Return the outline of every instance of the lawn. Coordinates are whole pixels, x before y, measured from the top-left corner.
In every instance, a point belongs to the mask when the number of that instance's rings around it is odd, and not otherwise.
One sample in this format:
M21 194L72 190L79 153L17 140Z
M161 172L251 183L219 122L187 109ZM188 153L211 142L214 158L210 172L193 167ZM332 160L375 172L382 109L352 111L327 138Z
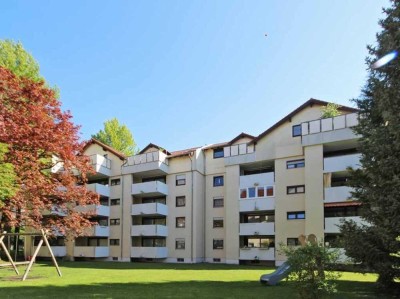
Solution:
M275 298L293 298L294 290L290 282L284 281L277 286L271 287L261 286L258 280L261 274L272 272L272 268L267 269L259 266L246 266L206 264L187 265L183 264L131 263L103 262L64 262L60 264L63 277L58 277L56 269L48 263L39 263L34 265L26 281L16 280L16 274L9 268L0 270L0 298L142 298ZM369 274L344 273L338 284L339 292L332 298L383 298L382 295L375 295L373 282L377 279L375 274ZM25 265L20 268L21 276L25 269Z

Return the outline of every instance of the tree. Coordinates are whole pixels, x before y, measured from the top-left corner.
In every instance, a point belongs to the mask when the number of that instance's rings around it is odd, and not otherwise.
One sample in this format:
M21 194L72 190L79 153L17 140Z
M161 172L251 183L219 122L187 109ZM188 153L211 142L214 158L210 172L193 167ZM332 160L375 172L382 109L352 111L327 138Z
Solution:
M362 91L361 97L355 101L359 109L359 125L355 127L355 133L360 135L359 146L361 154L361 168L357 170L352 170L352 178L348 184L355 189L351 196L362 203L361 210L361 217L368 222L370 226L358 226L353 222L345 222L341 227L346 254L351 257L357 262L361 262L370 269L378 273L378 283L386 290L395 287L395 279L400 279L400 192L400 120L399 116L400 108L400 60L397 59L378 69L369 68L369 74L366 85ZM387 17L379 22L383 30L377 36L377 45L368 47L370 55L367 59L367 63L370 67L374 61L395 49L400 49L400 0L392 1L392 7L383 10Z
M127 156L131 156L137 153L138 151L132 134L126 125L120 124L116 118L104 122L104 131L100 130L97 134L91 136L92 137L108 145L121 152Z
M332 271L332 267L337 261L339 256L338 251L325 246L321 243L307 241L300 247L281 245L281 249L287 257L287 262L290 266L290 270L289 279L293 281L300 297L305 299L307 298L316 299L323 298L324 295L331 294L336 292L336 285L333 281L339 278L339 273Z
M1 208L3 200L12 196L15 194L15 188L14 184L15 180L15 173L14 173L12 164L8 163L4 163L5 154L8 152L7 147L7 145L5 144L0 143L0 208Z
M18 77L5 68L0 67L0 142L8 145L9 152L4 156L4 162L12 164L15 174L15 184L18 188L13 196L6 196L4 205L0 208L1 222L2 227L15 227L26 226L36 228L47 228L56 229L62 233L81 234L85 228L91 226L90 215L77 212L74 208L75 204L83 205L99 203L98 195L87 190L85 186L86 174L93 171L88 158L80 154L84 145L79 142L78 129L70 120L71 116L69 112L62 112L54 91L45 87L43 81L35 82L24 77ZM43 211L52 210L55 206L65 211L66 217L43 217ZM56 173L51 172L51 168L60 161L63 165L63 170Z
M341 112L339 111L340 105L333 103L329 103L324 107L322 107L322 118L328 118L337 116L341 115Z

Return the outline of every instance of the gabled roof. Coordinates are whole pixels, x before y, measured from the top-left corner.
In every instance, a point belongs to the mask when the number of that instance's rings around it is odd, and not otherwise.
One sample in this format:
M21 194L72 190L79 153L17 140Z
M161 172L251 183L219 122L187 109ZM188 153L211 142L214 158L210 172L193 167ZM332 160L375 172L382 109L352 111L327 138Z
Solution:
M108 145L105 144L96 139L92 138L88 141L87 141L83 148L83 151L85 151L90 145L95 144L96 144L102 147L104 151L108 151L112 153L118 157L122 160L126 159L126 156L122 153L116 150Z
M246 133L243 132L231 140L227 142L218 143L203 147L203 150L211 149L216 148L218 148L226 146L231 145L242 138L249 138L253 140L256 137Z
M195 147L193 148L192 148L181 150L170 152L172 153L168 156L166 157L171 158L172 158L184 156L189 155L194 151L195 151L201 147Z
M159 146L152 143L149 143L146 147L139 152L139 154L143 154L146 150L153 147L164 153L168 155L172 154L163 148Z
M310 98L309 100L297 108L280 120L265 131L263 132L259 135L252 141L249 143L255 143L266 135L268 134L278 127L286 122L291 120L291 118L303 110L309 107L316 105L323 106L325 106L330 103L325 101L314 99L315 98ZM345 112L357 112L358 110L354 108L340 105L339 110Z

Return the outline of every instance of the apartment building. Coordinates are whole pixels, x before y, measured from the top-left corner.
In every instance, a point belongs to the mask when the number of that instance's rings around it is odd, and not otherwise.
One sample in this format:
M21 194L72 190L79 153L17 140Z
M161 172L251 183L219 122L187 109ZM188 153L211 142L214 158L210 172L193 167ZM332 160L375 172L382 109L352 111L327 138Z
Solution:
M340 107L341 115L336 117L321 119L321 108L328 103L312 98L258 136L241 133L230 141L212 145L171 152L151 143L138 154L129 158L96 140L88 141L84 153L89 156L96 171L89 179L88 188L100 194L100 206L78 207L96 211L95 220L99 223L85 236L65 243L61 237L55 241L53 249L58 257L64 256L70 259L91 259L125 261L150 261L195 263L202 262L235 264L242 263L266 263L279 265L286 259L277 250L280 243L298 245L298 235L316 234L317 238L333 244L339 232L337 225L343 217L361 222L358 212L359 203L350 199L350 188L346 186L349 166L358 167L360 157L357 151L357 137L350 128L357 124L356 110L349 107ZM38 256L49 256L44 247Z

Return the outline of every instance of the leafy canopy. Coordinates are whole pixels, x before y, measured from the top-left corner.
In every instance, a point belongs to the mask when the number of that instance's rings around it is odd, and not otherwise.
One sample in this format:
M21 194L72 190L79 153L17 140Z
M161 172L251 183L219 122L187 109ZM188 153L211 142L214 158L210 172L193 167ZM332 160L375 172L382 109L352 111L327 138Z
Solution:
M329 103L324 107L322 107L322 118L328 118L337 116L341 115L341 112L339 111L340 105L333 103Z
M354 100L359 109L359 124L355 129L355 133L360 135L359 146L361 154L361 169L353 170L349 185L355 189L351 196L362 203L361 210L361 217L371 224L367 226L357 226L354 222L348 221L341 226L346 254L357 261L361 262L371 270L379 274L378 283L385 290L395 289L399 285L394 281L400 278L400 191L400 120L399 116L400 108L400 62L398 58L377 69L369 68L369 76L360 98ZM368 47L370 55L367 59L367 63L370 67L374 62L388 53L400 48L400 1L392 1L392 6L384 11L387 17L379 22L383 30L377 35L377 45Z
M5 154L8 152L6 144L0 143L0 208L2 205L2 203L5 198L8 198L14 195L16 190L15 189L15 173L14 173L12 164L8 163L4 163Z
M138 152L133 136L131 132L126 125L120 124L116 118L104 122L104 130L100 130L97 134L91 136L102 142L123 153L127 156L131 156Z

